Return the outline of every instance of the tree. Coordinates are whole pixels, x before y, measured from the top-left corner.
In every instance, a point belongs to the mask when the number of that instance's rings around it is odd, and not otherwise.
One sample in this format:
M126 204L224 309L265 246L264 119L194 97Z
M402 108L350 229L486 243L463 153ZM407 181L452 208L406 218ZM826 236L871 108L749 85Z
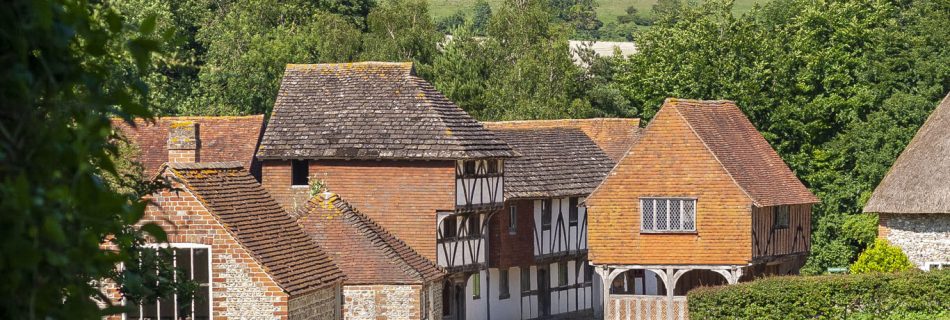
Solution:
M200 72L200 82L204 95L204 106L199 112L206 115L213 114L223 115L267 113L271 110L286 63L301 63L345 62L355 60L360 51L361 34L358 28L340 16L324 12L308 1L290 1L263 0L250 2L236 2L225 8L221 8L220 15L198 31L198 39L207 49L207 54L203 57L206 62Z
M540 119L586 117L598 113L586 98L586 81L584 71L573 63L567 37L571 30L564 25L552 22L552 13L544 1L508 1L493 14L486 36L482 38L474 38L470 30L456 35L433 64L432 80L436 87L459 105L479 119Z
M491 20L492 15L492 11L491 7L489 3L483 0L480 0L475 3L473 13L471 30L477 35L484 35L486 31Z
M892 2L775 0L740 17L733 16L729 1L708 1L700 5L682 5L670 0L664 15L658 15L655 24L637 36L639 53L621 65L616 79L633 106L638 106L643 118L650 119L666 97L734 100L797 175L823 201L814 209L813 253L804 272L822 272L828 267L847 265L866 244L851 238L840 226L850 216L860 212L863 204L927 115L950 88L950 54L942 44L950 40L950 32L937 21L950 21L950 1L916 1Z
M101 298L98 285L104 281L118 282L130 297L147 298L177 290L175 284L156 278L153 266L164 273L172 269L160 261L143 265L149 272L117 271L118 264L138 265L137 257L148 251L141 248L146 233L158 241L164 241L165 235L158 225L150 224L134 227L143 215L145 204L134 192L122 192L103 182L106 176L118 174L111 159L118 151L113 138L110 119L117 116L127 121L137 117L148 117L148 86L143 77L151 70L152 54L159 50L164 39L156 34L155 17L145 17L140 24L131 23L106 3L66 0L31 0L5 3L1 15L0 62L5 66L0 72L0 105L0 204L0 280L4 284L0 290L0 318L11 319L91 319L119 311L118 306L101 310L95 298ZM118 81L111 78L114 66L134 63L136 73Z
M401 61L415 61L424 64L430 64L436 52L436 45L443 37L437 32L429 14L425 0L387 0L374 8L367 19L369 27L368 33L364 35L362 60Z
M864 273L885 272L889 273L909 270L914 268L908 257L904 254L900 248L889 244L886 239L877 239L873 244L866 249L850 267L850 272L856 274Z

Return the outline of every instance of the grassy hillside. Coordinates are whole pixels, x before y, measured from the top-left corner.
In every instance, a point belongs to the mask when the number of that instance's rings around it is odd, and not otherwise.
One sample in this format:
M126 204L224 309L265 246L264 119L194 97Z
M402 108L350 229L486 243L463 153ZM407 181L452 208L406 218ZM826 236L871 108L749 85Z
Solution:
M615 21L616 16L624 14L624 10L629 6L635 6L639 11L648 15L656 0L598 0L598 4L597 13L600 20L605 22ZM429 0L430 11L433 17L437 20L441 18L452 14L459 10L467 12L471 12L474 5L477 0ZM755 3L765 2L767 0L735 0L734 9L735 13L743 13L749 11ZM487 0L493 8L497 7L504 0Z

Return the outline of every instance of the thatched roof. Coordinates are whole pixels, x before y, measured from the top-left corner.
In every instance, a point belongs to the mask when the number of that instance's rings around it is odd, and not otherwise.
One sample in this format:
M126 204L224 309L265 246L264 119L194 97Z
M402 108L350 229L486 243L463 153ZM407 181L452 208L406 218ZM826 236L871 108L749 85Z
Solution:
M874 192L864 209L865 212L886 213L950 213L950 94L948 94L932 113L896 161Z

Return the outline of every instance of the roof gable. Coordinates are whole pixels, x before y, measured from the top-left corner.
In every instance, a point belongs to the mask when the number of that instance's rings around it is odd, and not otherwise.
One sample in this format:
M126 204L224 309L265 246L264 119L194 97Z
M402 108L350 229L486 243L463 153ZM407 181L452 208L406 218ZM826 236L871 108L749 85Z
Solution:
M875 190L864 208L864 212L885 213L950 213L950 151L950 94L948 94L931 114L908 145L902 152Z
M218 162L214 163L168 163L161 168L180 181L222 224L283 289L292 295L305 293L343 279L344 275L331 259L295 222L242 166L241 162Z
M347 277L346 284L417 284L431 281L441 278L444 274L435 264L412 249L405 243L387 231L370 218L358 211L337 195L331 194L324 200L322 196L314 197L308 204L307 208L298 219L298 223L333 257Z
M669 98L664 103L660 111L643 132L641 139L653 134L661 134L650 130L662 113L678 117L703 144L706 151L710 153L738 187L749 197L755 206L767 206L814 203L820 202L798 179L734 103L730 101L712 101L677 99ZM596 189L588 201L596 201ZM603 184L614 174L615 167ZM622 159L617 166L626 165Z
M581 130L590 137L613 162L618 162L637 140L641 133L640 118L592 118L590 119L569 119L547 120L526 120L491 122L484 122L483 125L490 130L501 129L534 129L557 128L575 128Z
M810 203L816 203L821 201L805 187L743 113L732 101L710 101L675 99L666 99L663 107L674 108L686 121L691 128L718 160L735 181L750 197L757 206L767 206Z
M424 80L416 76L411 63L362 62L338 64L288 65L258 154L263 159L362 159L447 160L478 158L509 157L514 155L509 147Z
M260 138L263 133L264 115L252 115L253 116L165 117L159 117L152 123L142 119L136 119L133 126L120 119L113 119L112 124L115 129L120 132L132 143L138 146L139 152L138 159L145 169L146 176L154 176L164 163L168 161L168 143L169 129L172 124L178 122L194 122L198 124L199 136L199 156L201 162L215 162L238 161L246 168L254 173L257 167L254 157Z
M556 197L587 195L603 180L614 164L606 154L580 129L572 128L510 129L497 129L491 129L500 137L509 143L521 156L505 161L505 199Z

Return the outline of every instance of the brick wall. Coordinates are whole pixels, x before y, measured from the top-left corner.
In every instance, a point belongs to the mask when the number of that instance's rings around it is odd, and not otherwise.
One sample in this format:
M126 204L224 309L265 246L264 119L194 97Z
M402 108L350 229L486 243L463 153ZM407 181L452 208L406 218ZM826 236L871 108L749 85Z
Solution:
M342 310L341 306L342 300L342 285L336 284L300 296L291 298L288 303L289 320L310 320L341 319L342 315Z
M492 268L506 268L530 265L534 263L533 253L534 237L534 200L515 200L507 202L503 210L492 217L489 226L489 263ZM517 207L517 227L515 235L509 232L509 211L512 206Z
M158 192L154 197L156 204L149 207L143 220L156 222L165 229L168 234L170 243L191 243L211 245L212 310L215 317L230 318L259 318L263 319L288 318L287 295L253 258L201 204L189 191L165 191Z
M589 220L589 259L597 264L745 264L751 259L751 201L735 183L674 108L663 108L654 118L639 141L587 201ZM696 234L640 234L639 198L652 196L697 197Z
M310 176L324 180L330 190L338 194L348 202L402 240L419 253L434 262L436 258L436 212L440 210L455 210L455 167L452 161L353 161L321 160L310 162ZM291 172L290 161L265 161L263 165L263 186L288 210L305 206L308 193L307 188L291 188Z
M950 262L950 243L946 240L950 238L950 215L946 214L881 214L879 222L879 237L886 239L892 244L898 246L918 268L925 268L928 262L937 262L946 263Z

